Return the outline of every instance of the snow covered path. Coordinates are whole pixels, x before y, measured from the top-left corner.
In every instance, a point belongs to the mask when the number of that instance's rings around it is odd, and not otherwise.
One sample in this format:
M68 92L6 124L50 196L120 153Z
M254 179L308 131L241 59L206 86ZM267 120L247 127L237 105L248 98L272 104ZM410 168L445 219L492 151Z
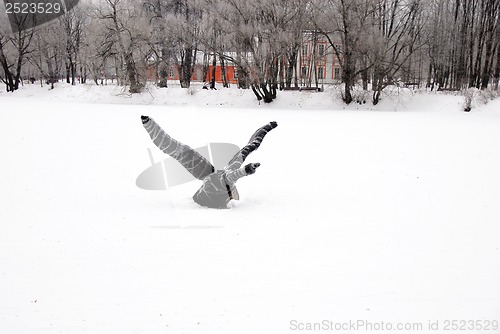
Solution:
M295 323L356 321L422 323L425 329L429 321L464 320L500 320L500 130L500 100L469 114L460 112L455 97L442 97L426 111L391 112L307 110L291 110L267 108L212 108L86 104L0 97L0 142L2 183L0 195L0 333L92 333L293 333ZM156 161L164 158L152 144L140 123L140 114L153 116L172 136L196 148L211 142L230 142L242 146L257 127L275 119L280 125L246 161L262 163L256 174L237 182L242 201L233 203L231 210L212 210L199 207L190 199L200 184L196 181L162 192L146 191L136 188L134 179L150 164L147 148L152 148Z

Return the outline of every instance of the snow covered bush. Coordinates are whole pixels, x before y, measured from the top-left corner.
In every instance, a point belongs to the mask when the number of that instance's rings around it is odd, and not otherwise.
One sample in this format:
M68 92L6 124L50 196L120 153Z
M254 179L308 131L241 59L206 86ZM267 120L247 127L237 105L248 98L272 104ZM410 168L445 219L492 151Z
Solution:
M474 108L486 104L492 100L500 96L499 92L489 89L482 90L475 88L470 88L462 92L465 98L463 110L467 112L471 111L473 107Z
M360 104L365 104L370 98L370 92L365 90L359 85L355 85L350 89L352 102L354 102ZM346 101L345 87L345 83L340 85L336 86L336 91L340 91L340 97L342 101Z

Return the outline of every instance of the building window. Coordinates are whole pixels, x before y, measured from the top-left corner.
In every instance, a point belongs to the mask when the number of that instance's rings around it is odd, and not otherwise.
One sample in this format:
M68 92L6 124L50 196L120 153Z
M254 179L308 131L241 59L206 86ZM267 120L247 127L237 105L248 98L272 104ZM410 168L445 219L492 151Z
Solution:
M318 74L317 76L319 80L325 79L324 78L324 68L322 67L318 67Z
M174 78L175 77L175 73L174 68L173 66L169 66L169 70L168 75L170 78Z
M302 67L301 72L301 77L303 78L307 78L307 71L308 73L307 67Z
M334 79L340 79L340 68L336 67L334 69Z
M308 53L308 47L307 45L303 45L302 50L302 57L305 58L307 57Z
M325 46L324 44L320 44L319 46L318 44L318 55L321 59L324 56L325 52Z
M238 79L239 71L237 68L233 68L234 78L234 79Z

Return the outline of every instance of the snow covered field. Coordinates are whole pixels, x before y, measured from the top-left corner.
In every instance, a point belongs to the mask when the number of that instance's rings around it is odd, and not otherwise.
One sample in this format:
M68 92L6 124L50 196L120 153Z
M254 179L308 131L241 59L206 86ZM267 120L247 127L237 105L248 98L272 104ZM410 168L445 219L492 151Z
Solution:
M331 90L324 93L283 92L272 105L258 105L250 91L228 90L210 91L177 89L151 90L139 96L128 97L117 88L88 86L48 88L29 86L14 94L0 93L1 186L0 199L0 334L84 333L312 333L329 331L298 330L325 320L340 324L363 321L376 325L423 324L397 333L429 333L429 321L438 323L442 333L448 320L500 320L500 99L467 113L461 112L463 98L451 95L405 93L386 97L377 108L353 105L345 109ZM135 186L136 177L151 164L147 150L151 147L156 161L164 159L141 126L140 115L151 115L170 135L196 148L211 142L228 142L243 146L256 128L274 119L280 125L246 161L262 163L256 174L238 181L241 202L233 202L230 211L199 208L190 198L200 185L198 180L164 191L144 191ZM500 333L491 325L489 330L454 331L462 333ZM359 327L358 332L382 332L367 328ZM355 333L353 329L336 332Z

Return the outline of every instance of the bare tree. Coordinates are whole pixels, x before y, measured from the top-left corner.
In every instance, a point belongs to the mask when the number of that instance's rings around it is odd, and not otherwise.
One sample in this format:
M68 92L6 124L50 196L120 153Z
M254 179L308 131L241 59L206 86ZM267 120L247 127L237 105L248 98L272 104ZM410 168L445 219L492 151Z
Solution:
M381 93L384 88L398 80L396 76L409 59L414 52L419 49L422 45L418 43L424 23L421 18L422 5L420 0L411 0L407 1L397 0L379 0L374 5L373 17L375 21L372 42L373 40L372 51L368 53L371 56L373 64L373 104L375 105L379 102Z
M482 9L480 18L482 35L483 36L482 40L484 44L484 57L477 57L476 64L476 71L474 72L477 76L475 81L475 85L477 88L486 89L493 76L493 66L495 54L500 48L500 1L481 1L481 9ZM482 45L477 55L480 55L483 48ZM474 79L470 84L474 86ZM496 59L498 63L500 59Z
M68 12L59 19L60 26L62 27L64 32L65 52L66 78L66 82L75 85L76 81L77 65L79 60L81 43L82 43L83 33L85 22L84 10L89 9L80 7L82 6L89 7L85 4L81 4L81 5Z
M21 81L21 77L22 69L27 57L31 50L30 47L34 34L34 29L24 29L23 27L31 21L30 15L22 17L14 17L20 21L16 22L19 28L16 33L9 33L8 27L5 25L0 26L0 67L2 68L4 75L1 79L6 86L7 92L13 92L17 90Z
M130 85L129 92L134 93L141 92L144 86L140 78L136 62L135 55L140 50L141 44L146 40L147 26L143 23L144 16L140 8L137 3L130 0L106 0L95 7L97 18L104 21L108 33L106 43L110 46L109 50L111 50L111 46L115 47L119 52L120 62L124 64L124 70L128 84Z
M153 27L153 41L151 45L151 49L161 63L164 70L163 74L166 74L166 69L171 63L175 65L179 74L180 87L189 88L191 83L191 78L194 72L202 31L201 25L203 14L201 0L146 0L144 3L149 19ZM161 82L165 81L162 85L166 85L166 78L164 77Z
M65 53L64 46L60 41L64 38L64 33L59 28L58 24L51 24L40 28L34 38L33 48L33 52L30 53L29 59L30 63L36 66L40 73L41 78L41 82L45 81L50 85L51 89L54 89L54 84L58 81L60 76Z
M439 1L431 1L427 10L432 18L430 26L429 51L430 60L429 75L429 84L432 88L436 83L439 89L448 89L459 90L469 87L486 88L496 74L494 69L499 57L498 52L500 37L499 27L500 5L499 1L483 0L471 0Z
M60 35L46 26L36 29L19 29L13 34L5 27L0 29L0 80L6 84L8 92L18 89L27 58L48 79L61 75L60 63L65 64L67 82L75 85L77 74L84 83L88 75L97 84L103 84L105 78L116 78L119 85L130 85L130 92L141 92L148 72L155 67L160 86L166 87L172 68L177 70L181 87L189 87L197 66L202 65L202 80L211 80L211 87L215 89L215 68L221 67L223 85L228 86L225 71L227 63L237 67L238 88L251 88L259 101L273 102L279 90L298 86L299 77L307 78L302 84L318 87L321 78L317 71L326 52L322 39L326 39L340 66L343 84L342 97L347 104L354 100L353 87L360 82L366 92L372 82L373 104L378 103L383 88L397 82L419 82L427 77L427 85L432 89L498 88L500 77L500 2L488 0L193 0L104 0L90 4L82 3L59 19ZM309 62L304 77L298 73L298 58L307 43L309 47L305 61ZM23 27L24 22L18 22L19 28Z
M373 65L362 61L366 54L366 44L371 38L370 34L371 32L370 19L373 14L373 9L372 0L320 0L316 3L316 9L320 19L316 27L324 34L328 40L330 45L338 59L342 70L342 80L344 84L344 89L342 97L346 104L353 102L352 89L355 84L358 75L368 70ZM333 36L339 36L341 41L341 45L340 49Z
M249 85L259 101L271 102L277 97L278 84L284 85L284 78L286 73L289 87L291 83L293 70L296 66L297 54L300 44L300 31L303 26L308 1L289 1L281 0L271 1L263 0L252 2L241 0L214 1L211 7L213 14L220 18L221 25L227 33L225 45L231 49L231 55L226 55L227 59L234 63L238 68L239 87L245 88ZM288 60L288 70L285 68L286 64L283 60Z
M172 59L172 43L171 36L167 23L166 16L169 9L169 5L168 1L162 0L144 0L142 4L145 10L145 13L151 26L151 35L149 41L149 48L150 54L154 57L159 81L157 86L164 88L168 87L169 66Z

